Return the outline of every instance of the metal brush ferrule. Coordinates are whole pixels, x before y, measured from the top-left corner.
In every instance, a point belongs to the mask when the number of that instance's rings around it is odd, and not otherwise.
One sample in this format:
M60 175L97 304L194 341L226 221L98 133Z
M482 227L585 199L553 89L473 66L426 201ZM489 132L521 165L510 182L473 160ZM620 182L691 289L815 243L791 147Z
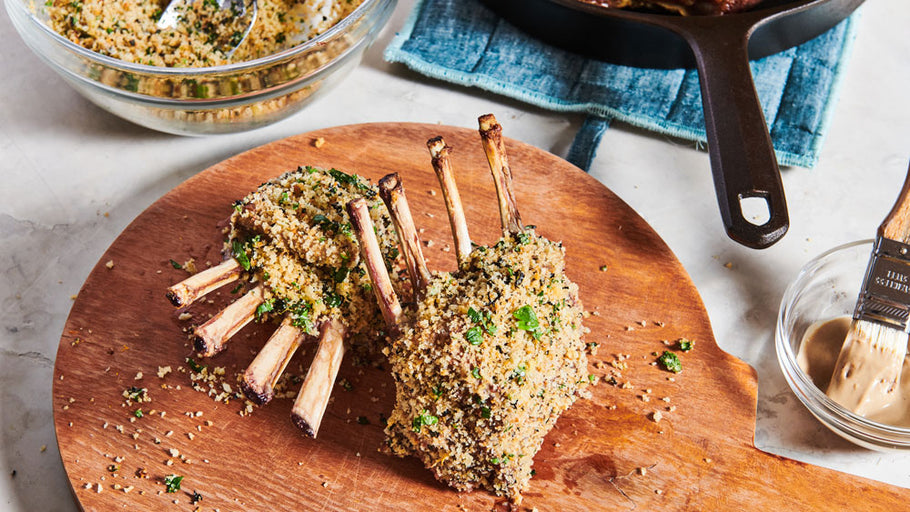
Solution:
M876 241L865 276L858 302L853 316L854 320L865 320L872 321L893 327L905 332L910 332L910 278L910 245L879 237Z

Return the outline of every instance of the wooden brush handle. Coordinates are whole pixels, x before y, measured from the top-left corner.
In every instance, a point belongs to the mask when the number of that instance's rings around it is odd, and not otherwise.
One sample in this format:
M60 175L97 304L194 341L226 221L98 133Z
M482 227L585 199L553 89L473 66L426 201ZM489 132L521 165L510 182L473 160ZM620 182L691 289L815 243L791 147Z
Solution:
M908 169L908 173L906 177L899 196L894 206L879 228L879 235L891 240L898 241L905 243L910 243L910 169Z

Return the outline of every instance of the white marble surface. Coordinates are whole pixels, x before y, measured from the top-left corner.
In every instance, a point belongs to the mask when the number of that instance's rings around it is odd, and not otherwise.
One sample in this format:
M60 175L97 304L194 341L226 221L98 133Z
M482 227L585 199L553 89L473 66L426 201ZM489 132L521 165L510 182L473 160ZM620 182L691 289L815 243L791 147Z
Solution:
M564 156L581 118L537 110L503 98L429 80L382 61L380 53L414 2L401 0L388 29L357 70L342 85L293 118L250 133L202 139L176 137L148 131L107 114L82 99L28 50L14 31L5 11L0 18L0 205L0 509L12 511L64 511L75 510L56 447L51 408L52 368L59 337L74 295L103 251L132 219L157 198L193 174L235 153L293 134L333 125L374 121L419 121L473 127L475 113L496 112L512 137ZM762 252L746 249L728 240L722 232L706 155L687 144L616 125L607 132L591 173L630 204L662 236L691 275L704 300L720 346L755 367L760 375L756 445L767 451L910 488L910 454L876 453L856 448L823 429L796 401L778 369L773 346L773 326L783 288L806 260L828 248L852 240L871 237L896 196L910 157L910 40L905 36L910 4L904 0L875 0L865 5L860 31L818 169L786 169L783 174L791 216L791 231L780 243Z

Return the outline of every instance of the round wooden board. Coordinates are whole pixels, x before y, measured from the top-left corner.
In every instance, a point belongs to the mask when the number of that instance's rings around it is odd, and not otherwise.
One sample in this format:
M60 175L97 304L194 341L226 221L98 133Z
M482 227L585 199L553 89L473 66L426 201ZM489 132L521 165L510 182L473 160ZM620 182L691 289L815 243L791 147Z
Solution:
M189 310L195 319L183 322L164 297L165 288L187 276L168 262L195 259L198 266L219 261L225 223L233 203L263 182L298 165L334 167L375 179L393 171L401 173L423 239L436 242L425 250L432 269L453 269L454 258L444 206L424 141L441 134L455 150L453 158L473 240L495 242L499 231L494 189L476 131L418 124L367 124L333 128L288 138L235 156L193 177L146 209L108 249L81 289L65 327L56 359L54 387L55 425L61 456L77 501L86 510L257 510L459 510L484 510L506 507L503 501L485 492L458 493L440 484L414 459L399 459L377 452L383 440L381 417L391 410L395 391L390 377L381 370L343 364L340 376L352 384L351 391L336 387L317 440L305 438L289 421L291 399L278 399L244 417L241 399L225 405L192 388L185 359L193 354L184 329L232 300L228 288ZM638 510L807 509L854 510L861 499L865 510L899 510L910 496L906 490L771 456L753 448L757 386L754 370L718 349L699 295L679 262L654 231L627 205L591 177L557 157L517 141L507 140L522 219L548 238L565 242L569 277L576 281L589 316L587 341L600 343L598 354L590 358L590 373L602 377L617 369L608 364L619 354L628 355L617 386L603 382L561 417L535 458L536 473L522 505L543 511ZM199 363L223 367L231 378L244 370L273 327L256 324L241 330L224 353ZM665 340L696 339L695 349L681 356L684 371L676 376L651 365ZM146 387L152 402L126 407L122 392L132 386ZM181 491L165 494L164 477L170 474L183 476ZM307 359L297 356L289 369L303 374ZM159 379L159 366L174 370ZM193 490L204 498L191 505Z

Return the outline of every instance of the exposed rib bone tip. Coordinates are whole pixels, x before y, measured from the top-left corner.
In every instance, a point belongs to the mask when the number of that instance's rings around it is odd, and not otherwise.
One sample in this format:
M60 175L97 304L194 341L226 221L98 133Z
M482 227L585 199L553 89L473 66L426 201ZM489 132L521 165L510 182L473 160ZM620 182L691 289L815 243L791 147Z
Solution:
M427 146L431 153L434 158L438 157L440 153L448 149L442 136L437 136L432 138L427 141Z
M256 390L245 380L240 382L240 387L244 395L251 401L257 405L263 405L269 402L273 399L274 395L270 390L265 390L261 392Z
M317 433L309 424L305 419L298 415L292 413L291 419L295 426L298 428L308 437L315 439L317 435Z
M501 127L498 122L494 115L492 113L483 115L478 118L479 125L481 130L486 131L497 129L501 130Z
M240 278L242 269L236 260L230 258L217 265L192 275L180 282L169 287L166 296L175 307L185 307L214 290Z
M166 297L171 303L175 307L179 308L185 306L182 301L180 296L172 290L168 290L166 293Z
M212 355L207 353L209 349L208 345L206 341L203 337L194 334L193 340L194 346L194 350L201 355L205 357Z

